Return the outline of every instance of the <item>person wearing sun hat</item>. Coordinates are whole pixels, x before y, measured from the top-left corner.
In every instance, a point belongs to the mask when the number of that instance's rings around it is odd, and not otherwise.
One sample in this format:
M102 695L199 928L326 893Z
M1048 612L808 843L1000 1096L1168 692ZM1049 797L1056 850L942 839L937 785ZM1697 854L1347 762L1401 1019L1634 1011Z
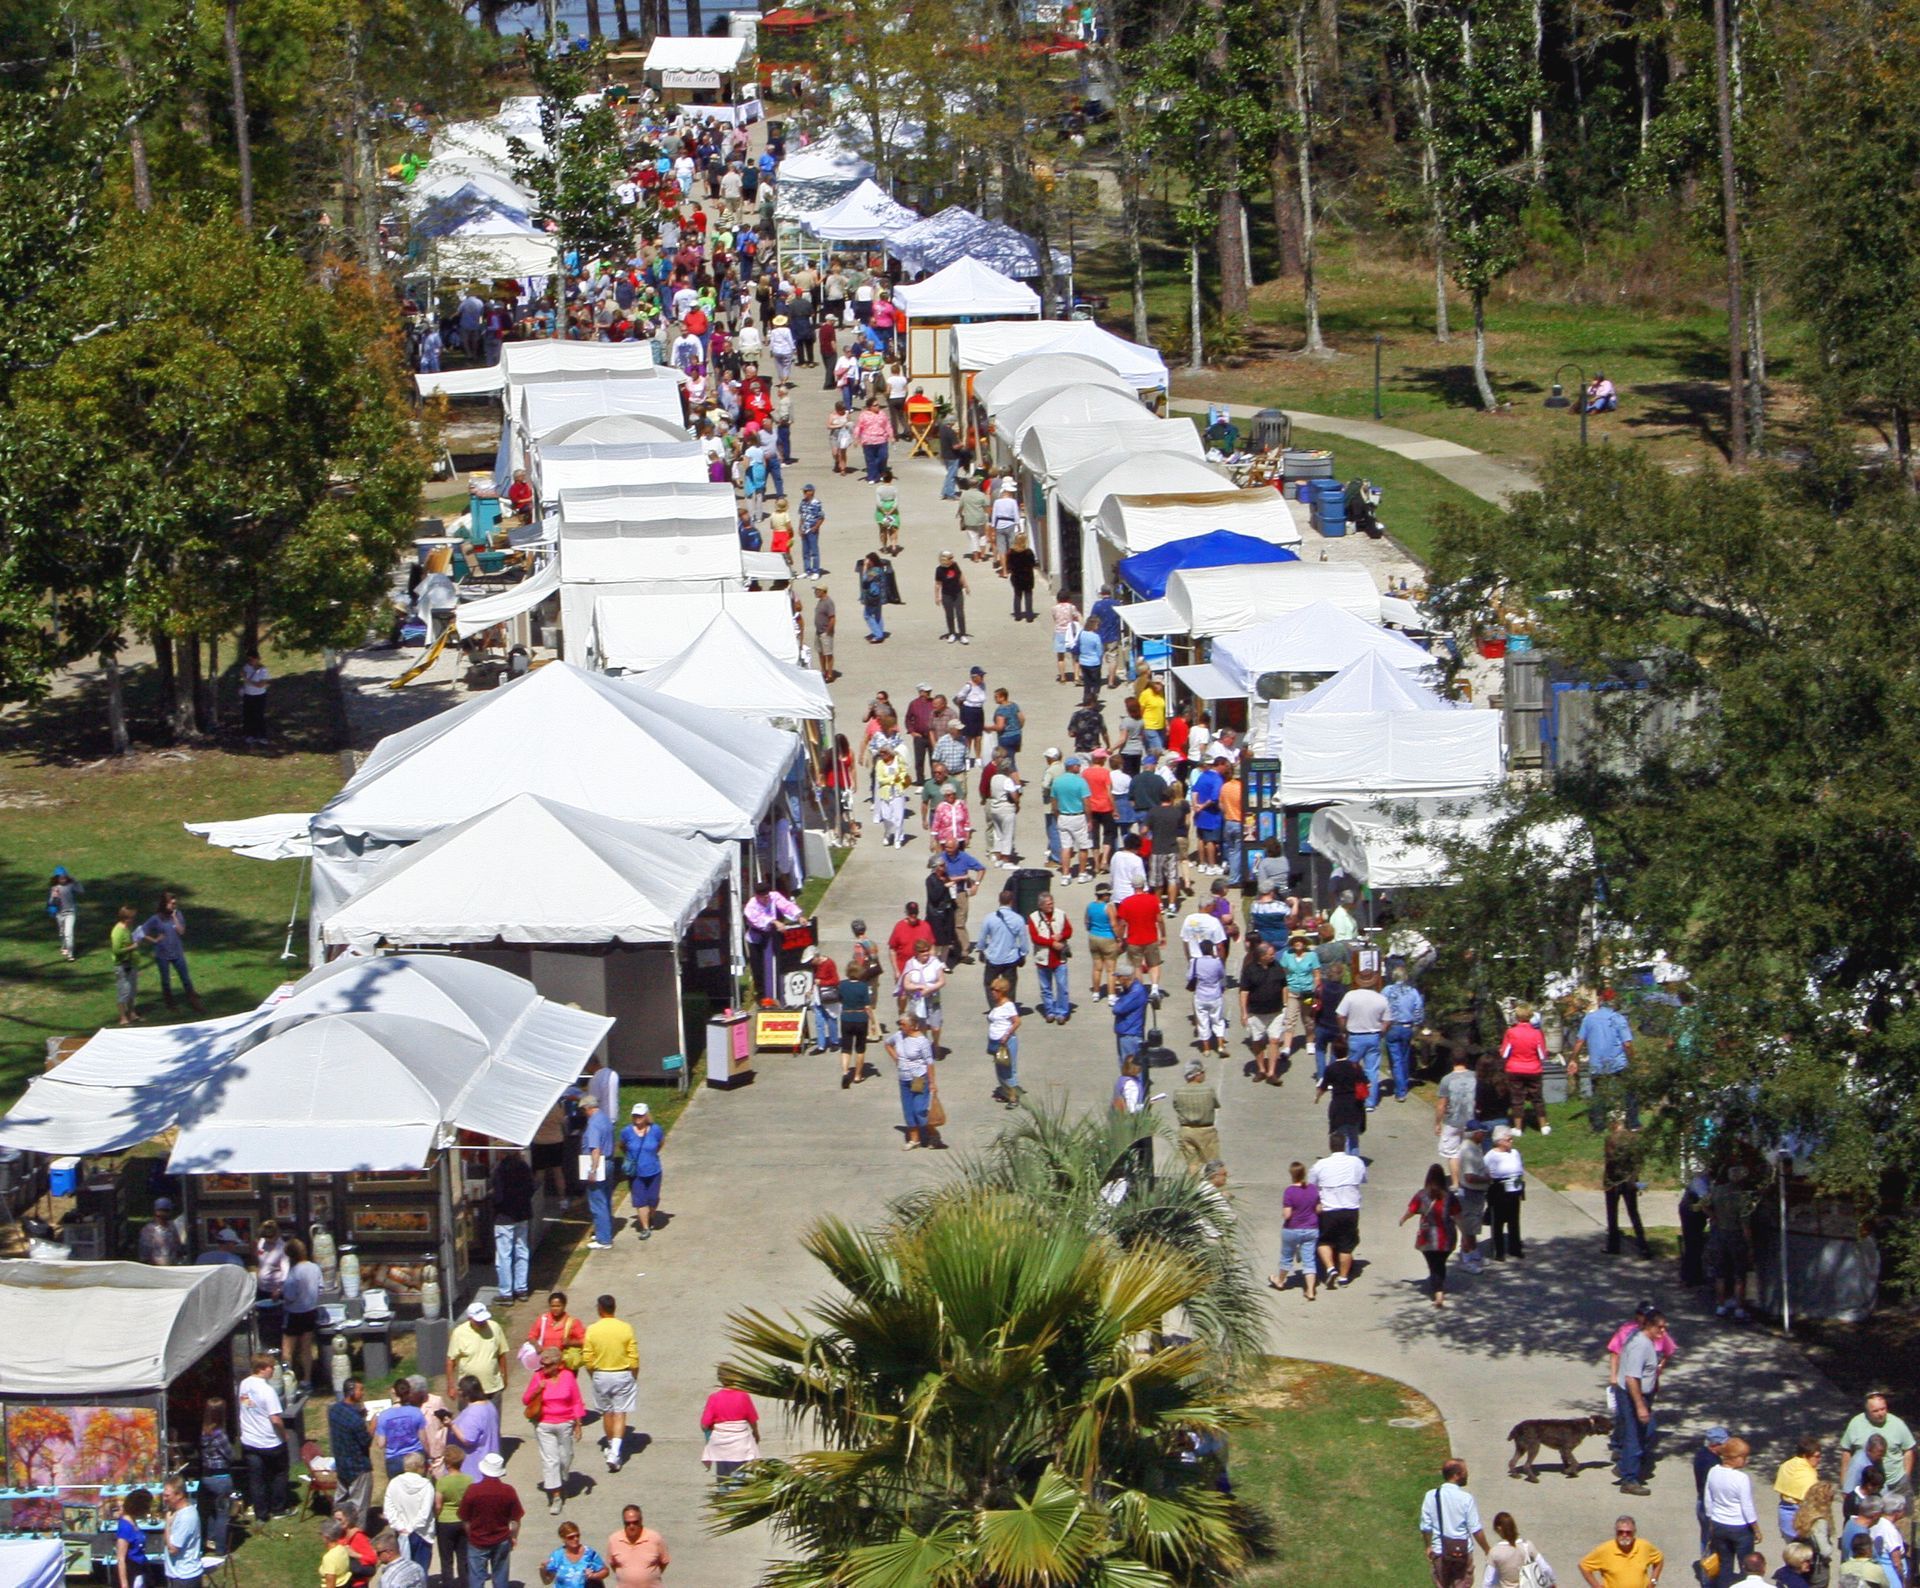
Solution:
M619 1141L622 1152L622 1172L628 1180L638 1239L644 1241L651 1238L653 1221L659 1202L662 1174L659 1152L665 1130L652 1119L649 1105L643 1101L632 1105L630 1121L622 1130Z

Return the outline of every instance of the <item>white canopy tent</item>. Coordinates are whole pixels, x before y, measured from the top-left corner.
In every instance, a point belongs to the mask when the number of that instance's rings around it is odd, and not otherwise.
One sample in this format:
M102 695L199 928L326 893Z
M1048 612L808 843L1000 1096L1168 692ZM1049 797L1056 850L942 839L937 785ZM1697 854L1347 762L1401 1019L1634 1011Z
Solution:
M1378 621L1379 597L1367 568L1355 564L1296 562L1178 568L1168 578L1165 597L1117 608L1123 624L1137 635L1203 638L1235 633L1317 603L1328 604L1369 623Z
M1091 321L991 321L953 327L952 362L957 376L983 371L1021 354L1078 354L1087 356L1122 375L1135 391L1166 391L1169 377L1166 364L1157 351L1110 334Z
M231 850L247 858L270 860L305 857L311 855L310 830L312 813L278 813L232 821L184 824L186 832L205 838L213 846Z
M874 175L874 162L830 135L790 154L776 167L776 183L783 186L789 183L845 179L855 184Z
M508 388L522 419L526 437L536 445L559 428L575 420L616 415L644 415L681 426L683 420L682 379L678 371L655 366L643 372L637 369L616 377L568 378Z
M450 397L484 395L498 393L503 389L504 377L498 365L476 368L417 373L414 377L417 393L423 398L442 393Z
M455 610L455 623L458 637L464 640L482 634L499 623L532 611L561 588L560 563L552 559L517 584L497 593L475 600L462 602Z
M611 379L657 369L650 340L631 340L615 343L542 339L503 342L500 351L500 367L509 385L522 386L548 381L573 381L588 377Z
M66 1588L66 1547L60 1538L23 1537L19 1538L0 1538L0 1579L15 1588Z
M658 524L675 526L661 533L692 533L693 526L722 523L731 528L736 524L738 505L731 485L702 478L696 481L645 483L619 481L597 485L562 488L559 498L562 537L596 523Z
M733 492L725 483L703 481L563 489L557 519L562 586L562 616L568 660L584 660L589 648L594 602L614 586L646 585L657 581L739 583L744 576Z
M1215 637L1211 647L1211 667L1226 685L1222 692L1201 696L1214 699L1258 695L1261 681L1271 675L1332 675L1369 652L1376 652L1391 665L1403 671L1418 672L1435 665L1434 656L1405 636L1374 625L1329 603L1318 602L1248 629Z
M1337 801L1389 801L1414 798L1462 798L1497 788L1505 781L1504 716L1497 711L1465 709L1454 711L1341 712L1297 709L1278 720L1276 737L1281 766L1281 799L1289 807Z
M895 287L892 298L897 308L911 318L953 319L1037 316L1042 308L1039 296L1030 288L969 256L965 256L923 280Z
M879 241L910 226L919 219L918 212L899 204L868 177L832 206L808 217L805 222L807 230L817 237L833 241Z
M537 202L532 192L508 176L479 162L467 161L445 162L430 160L401 191L402 203L411 211L418 212L432 204L472 190L481 197L501 205L531 212Z
M656 585L644 588L630 587L600 594L593 604L591 655L598 667L614 673L643 673L666 664L692 645L712 622L723 613L731 614L748 634L778 662L796 662L799 652L791 601L785 591L749 591L737 589L688 590ZM657 702L668 698L657 693L642 698Z
M998 449L1008 463L1019 457L1024 437L1038 426L1076 426L1131 423L1147 412L1134 393L1105 384L1075 383L1049 391L1032 393L1004 405L991 416Z
M973 384L973 399L990 418L996 418L1015 402L1072 384L1103 385L1131 394L1138 390L1111 366L1098 358L1074 353L1042 354L1022 355L978 373Z
M1154 426L1167 425L1166 435L1176 437L1182 432L1193 441L1191 450L1165 450L1128 443L1081 461L1048 482L1062 509L1085 521L1096 516L1110 495L1146 496L1158 493L1199 494L1232 487L1226 472L1201 457L1197 432L1183 421L1153 421ZM1029 432L1026 443L1048 462L1047 443L1062 432L1043 429Z
M576 448L691 440L690 432L679 420L644 414L624 413L586 417L565 423L548 432L541 440L541 452L564 456L581 456Z
M558 263L557 245L551 234L531 229L456 231L426 242L421 263L438 277L462 279L510 277L519 280L539 280L553 273Z
M714 710L774 721L830 721L834 710L830 692L818 673L779 658L758 642L732 610L723 609L687 648L671 660L647 673L637 687L641 694L660 693Z
M1464 843L1484 847L1507 813L1491 800L1419 798L1387 804L1347 803L1330 805L1312 813L1309 842L1336 867L1372 889L1451 885L1458 879L1445 850ZM1587 837L1579 821L1570 819L1536 825L1525 834L1527 843L1545 855L1572 859L1587 848Z
M1099 538L1097 514L1106 499L1121 490L1202 492L1229 487L1230 479L1204 459L1198 432L1187 421L1144 418L1122 424L1042 425L1030 429L1021 443L1020 465L1028 476L1030 501L1036 479L1045 505L1047 543L1055 560L1049 566L1066 570L1069 565L1058 552L1071 535L1079 547L1081 610L1088 610L1101 587L1111 585L1117 555Z
M502 940L518 943L675 943L731 875L732 858L724 844L603 816L527 793L400 851L322 924L327 944L469 944Z
M15 1260L0 1261L0 1334L8 1347L0 1356L0 1398L19 1399L86 1397L95 1403L162 1393L249 1318L256 1300L254 1277L232 1264L156 1268L140 1262ZM37 1578L0 1575L13 1588Z
M537 488L542 502L557 505L563 493L623 486L694 484L709 482L708 464L703 449L696 441L659 441L604 445L541 447L538 458L539 480Z
M1106 495L1094 519L1099 534L1121 557L1151 550L1162 544L1226 529L1283 546L1297 546L1303 537L1282 495L1270 488L1228 488L1209 491Z
M655 37L650 45L642 69L648 72L683 72L733 74L738 71L749 46L749 40L741 36L671 36L663 34Z
M611 1021L543 999L527 981L490 967L439 955L340 960L310 972L285 996L244 1015L163 1028L103 1030L53 1071L36 1078L0 1125L0 1142L46 1153L93 1153L122 1150L178 1127L168 1166L175 1172L332 1172L423 1167L453 1129L470 1129L524 1146L606 1034Z
M1420 681L1414 675L1391 664L1377 651L1367 651L1306 694L1268 702L1269 722L1276 726L1282 717L1303 710L1336 712L1448 711L1466 709L1463 703L1446 698Z

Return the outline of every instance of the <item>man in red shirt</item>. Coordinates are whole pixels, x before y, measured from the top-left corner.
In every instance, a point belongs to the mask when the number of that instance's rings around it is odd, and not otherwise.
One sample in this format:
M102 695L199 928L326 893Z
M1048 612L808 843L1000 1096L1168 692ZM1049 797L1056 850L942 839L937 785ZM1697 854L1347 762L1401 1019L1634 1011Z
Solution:
M524 1511L516 1491L504 1481L505 1463L497 1451L484 1456L479 1464L480 1477L463 1492L458 1504L458 1518L467 1529L468 1581L476 1588L507 1588L510 1556L519 1535Z
M1136 974L1143 974L1157 996L1160 986L1164 927L1159 896L1148 890L1138 890L1113 907L1123 929L1128 959Z

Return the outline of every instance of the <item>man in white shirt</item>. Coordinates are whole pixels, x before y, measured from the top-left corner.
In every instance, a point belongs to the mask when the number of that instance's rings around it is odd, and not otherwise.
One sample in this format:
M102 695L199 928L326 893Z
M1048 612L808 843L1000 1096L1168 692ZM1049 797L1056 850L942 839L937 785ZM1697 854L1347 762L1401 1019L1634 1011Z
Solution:
M402 1547L402 1555L426 1570L431 1567L438 1500L435 1485L426 1475L427 1459L422 1451L412 1451L404 1459L404 1470L388 1482L381 1504L382 1513L388 1525L397 1534Z
M1345 1132L1335 1132L1330 1136L1328 1154L1310 1166L1306 1181L1318 1190L1320 1201L1319 1227L1320 1233L1319 1257L1324 1270L1337 1276L1331 1280L1332 1287L1343 1287L1351 1282L1352 1255L1358 1244L1362 1188L1367 1179L1367 1166L1358 1154L1347 1150Z
M290 1511L288 1484L289 1459L284 1436L283 1407L277 1390L270 1377L277 1364L272 1354L260 1353L251 1358L251 1375L241 1381L236 1391L241 1439L248 1480L248 1499L259 1525L263 1527L275 1516Z
M1196 910L1184 917L1179 930L1179 936L1190 963L1205 953L1211 954L1217 945L1223 945L1227 939L1226 930L1219 918L1204 910Z
M1389 1017L1388 1001L1378 989L1378 976L1361 974L1336 1007L1341 1032L1347 1039L1350 1058L1364 1069L1368 1084L1367 1110L1372 1113L1378 1106L1381 1092L1380 1075L1383 1036Z
M1464 1461L1453 1457L1441 1466L1441 1481L1423 1496L1419 1526L1426 1540L1436 1588L1460 1588L1472 1577L1472 1547L1476 1543L1483 1552L1489 1548L1475 1501L1467 1490L1468 1468Z
M1109 869L1114 905L1118 904L1134 892L1144 890L1147 885L1147 875L1145 863L1140 853L1140 840L1138 834L1129 834L1122 847L1114 853Z

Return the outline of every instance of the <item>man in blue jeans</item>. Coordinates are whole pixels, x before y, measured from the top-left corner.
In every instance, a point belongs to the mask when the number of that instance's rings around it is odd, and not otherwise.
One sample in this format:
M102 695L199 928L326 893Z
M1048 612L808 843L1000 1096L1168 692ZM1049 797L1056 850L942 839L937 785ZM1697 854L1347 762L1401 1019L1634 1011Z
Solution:
M1149 988L1136 977L1132 965L1116 965L1114 976L1116 989L1111 1004L1118 1063L1138 1055L1144 1040L1146 1012L1150 1002Z
M1388 1020L1389 1006L1385 996L1378 991L1375 977L1362 973L1355 978L1355 984L1335 1006L1340 1034L1347 1039L1350 1058L1364 1069L1368 1084L1367 1108L1370 1113L1378 1108L1381 1092L1380 1077L1382 1036Z
M1639 1129L1638 1099L1627 1080L1627 1069L1633 1057L1633 1036L1628 1021L1615 1005L1613 988L1602 990L1599 1003L1583 1017L1565 1065L1570 1086L1576 1080L1581 1055L1585 1054L1593 1093L1588 1119L1595 1134L1605 1130L1607 1113L1614 1107L1624 1107L1628 1129ZM1613 1102L1615 1092L1624 1092L1624 1103Z
M1646 1315L1641 1327L1623 1343L1619 1358L1617 1383L1614 1391L1616 1427L1621 1436L1617 1470L1621 1492L1639 1495L1651 1493L1644 1480L1652 1468L1651 1449L1655 1433L1654 1401L1661 1368L1659 1344L1666 1334L1666 1319L1658 1311Z
M586 1121L580 1144L581 1166L593 1228L590 1249L610 1249L613 1233L611 1208L614 1138L611 1122L600 1108L597 1098L589 1092L580 1102Z
M1388 1023L1385 1034L1385 1043L1389 1057L1396 1099L1405 1100L1411 1085L1411 1053L1414 1031L1425 1016L1424 996L1407 978L1405 966L1398 966L1392 972L1392 978L1384 993L1388 1009Z

